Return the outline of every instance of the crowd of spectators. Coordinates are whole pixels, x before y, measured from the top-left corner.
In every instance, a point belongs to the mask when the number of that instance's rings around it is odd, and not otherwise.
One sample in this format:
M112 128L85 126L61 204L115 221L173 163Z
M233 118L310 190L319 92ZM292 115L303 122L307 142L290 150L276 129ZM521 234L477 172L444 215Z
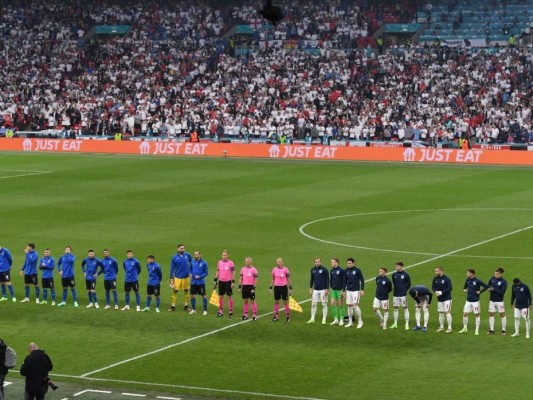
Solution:
M0 7L0 125L12 126L18 130L77 129L81 135L112 135L117 132L131 135L180 136L196 131L200 137L266 137L273 133L293 138L318 137L364 140L404 140L451 141L460 137L471 137L480 142L527 142L532 129L533 55L530 48L501 49L495 52L467 49L409 47L389 49L380 54L369 46L360 47L360 39L368 36L382 22L383 8L342 0L311 3L303 0L283 1L285 20L270 31L258 29L254 40L317 40L316 51L267 44L257 51L237 55L229 30L236 24L257 24L257 2L204 0L176 2L162 0L134 3L124 0L20 1L4 2ZM133 28L125 37L88 38L89 31L96 24L129 24ZM386 9L400 17L410 17L403 8Z

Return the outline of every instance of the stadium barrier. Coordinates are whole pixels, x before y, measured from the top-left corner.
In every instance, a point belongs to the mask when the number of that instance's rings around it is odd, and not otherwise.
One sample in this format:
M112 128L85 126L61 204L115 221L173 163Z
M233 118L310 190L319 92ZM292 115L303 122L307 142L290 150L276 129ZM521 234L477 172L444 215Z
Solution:
M469 150L440 148L386 147L351 147L263 144L216 143L206 142L195 143L187 142L155 141L108 141L31 138L2 138L0 142L0 151L35 152L134 154L145 156L197 156L263 158L282 159L369 161L418 163L452 163L475 164L516 165L533 165L533 151L514 151L479 149L474 148Z

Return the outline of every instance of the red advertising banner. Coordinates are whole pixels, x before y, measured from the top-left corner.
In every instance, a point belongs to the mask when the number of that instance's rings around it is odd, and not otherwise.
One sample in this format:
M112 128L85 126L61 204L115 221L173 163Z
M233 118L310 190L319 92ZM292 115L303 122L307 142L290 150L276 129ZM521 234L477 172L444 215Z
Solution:
M516 165L533 165L533 151L507 151L476 149L465 150L459 149L424 148L370 147L335 147L321 146L254 144L218 143L202 142L198 143L161 141L110 141L88 140L1 138L0 143L0 151L39 152L83 153L137 154L143 156L195 156L288 159L368 161L385 161L415 163L450 163Z

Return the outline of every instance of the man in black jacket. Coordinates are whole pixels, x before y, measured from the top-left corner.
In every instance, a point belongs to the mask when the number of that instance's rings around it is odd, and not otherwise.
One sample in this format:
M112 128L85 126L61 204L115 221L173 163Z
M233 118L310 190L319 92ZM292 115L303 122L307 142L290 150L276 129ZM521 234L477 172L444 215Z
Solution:
M43 400L48 389L48 373L52 370L53 366L52 362L48 355L34 343L30 343L28 349L30 354L25 359L20 369L21 375L25 376L25 400Z

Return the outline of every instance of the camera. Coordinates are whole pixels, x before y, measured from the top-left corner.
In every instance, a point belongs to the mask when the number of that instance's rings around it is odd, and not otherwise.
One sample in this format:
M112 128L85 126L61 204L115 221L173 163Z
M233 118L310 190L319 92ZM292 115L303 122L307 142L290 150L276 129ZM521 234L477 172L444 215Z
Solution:
M54 383L51 381L49 377L45 377L43 381L54 391L58 389L58 386Z
M275 26L283 19L283 14L282 10L279 6L275 6L272 4L272 0L267 0L264 7L260 10L259 9L259 14L269 21Z

